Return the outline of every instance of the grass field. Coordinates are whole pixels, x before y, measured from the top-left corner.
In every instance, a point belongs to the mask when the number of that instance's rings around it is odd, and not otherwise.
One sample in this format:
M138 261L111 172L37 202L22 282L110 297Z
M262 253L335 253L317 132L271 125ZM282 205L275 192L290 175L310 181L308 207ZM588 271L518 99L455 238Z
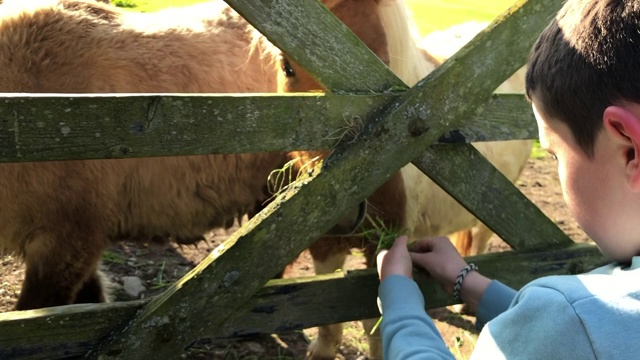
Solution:
M471 1L473 0L406 0L416 20L420 34L424 36L430 32L437 30L441 30L453 25L464 22L473 20L480 21L490 21L514 4L515 0ZM114 0L115 4L127 5L136 7L127 7L132 10L149 12L172 6L184 6L204 1L202 0Z
M476 1L461 0L406 0L413 14L421 35L425 35L436 30L442 30L456 24L472 20L481 21L490 21L510 7L515 1L511 0Z

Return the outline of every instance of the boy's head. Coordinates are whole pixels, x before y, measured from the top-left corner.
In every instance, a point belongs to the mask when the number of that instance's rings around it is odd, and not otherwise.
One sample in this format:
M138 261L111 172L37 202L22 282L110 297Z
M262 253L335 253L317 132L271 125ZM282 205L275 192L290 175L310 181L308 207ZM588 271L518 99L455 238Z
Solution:
M557 156L559 177L565 201L584 230L600 247L605 256L618 261L629 261L632 256L640 255L640 137L640 0L628 1L596 0L568 0L558 15L540 36L532 51L526 78L526 94L532 102L539 128L541 145Z
M526 94L530 99L534 99L539 110L549 117L564 123L569 127L576 141L587 155L592 156L596 136L603 126L602 117L604 109L623 100L640 103L640 1L600 0L569 0L560 11L557 16L541 35L534 47L529 61L526 79Z

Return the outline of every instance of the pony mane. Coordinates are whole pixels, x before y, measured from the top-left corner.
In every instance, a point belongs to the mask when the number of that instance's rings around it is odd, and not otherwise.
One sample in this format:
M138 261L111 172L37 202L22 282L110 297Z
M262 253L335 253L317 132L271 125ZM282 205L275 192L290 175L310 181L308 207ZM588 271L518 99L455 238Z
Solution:
M269 41L266 37L251 25L251 43L249 49L249 53L248 58L254 54L258 56L268 64L276 69L275 71L280 71L280 64L278 61L282 56L283 52Z
M439 63L425 51L418 47L418 32L411 13L404 0L387 0L381 2L378 9L381 20L386 33L387 39L390 62L389 66L392 71L409 86L412 86L431 72L432 72Z

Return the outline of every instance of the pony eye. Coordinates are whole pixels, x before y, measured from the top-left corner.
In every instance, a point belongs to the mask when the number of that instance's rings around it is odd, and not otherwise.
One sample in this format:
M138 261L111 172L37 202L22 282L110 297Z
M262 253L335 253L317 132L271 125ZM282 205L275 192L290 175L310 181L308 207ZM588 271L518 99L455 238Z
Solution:
M284 73L286 77L295 77L295 72L291 66L290 62L289 61L286 57L282 56L281 59L281 66Z

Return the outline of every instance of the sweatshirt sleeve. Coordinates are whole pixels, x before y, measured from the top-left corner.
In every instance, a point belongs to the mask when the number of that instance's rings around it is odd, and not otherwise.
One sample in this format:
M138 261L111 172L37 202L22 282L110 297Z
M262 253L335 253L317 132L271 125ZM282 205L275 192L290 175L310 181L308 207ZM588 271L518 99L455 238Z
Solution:
M471 359L510 359L514 358L537 359L595 359L594 351L587 331L573 306L561 292L553 288L538 286L527 286L518 293L509 309L496 317L484 327L478 339Z
M481 331L485 324L508 309L512 302L517 292L513 289L496 280L492 280L482 296L478 307L476 310L476 328Z
M385 278L381 283L379 289L379 298L383 317L381 325L384 359L391 359L406 360L413 359L455 359L444 342L432 319L427 315L423 296L415 282L407 277L399 275L395 275Z

